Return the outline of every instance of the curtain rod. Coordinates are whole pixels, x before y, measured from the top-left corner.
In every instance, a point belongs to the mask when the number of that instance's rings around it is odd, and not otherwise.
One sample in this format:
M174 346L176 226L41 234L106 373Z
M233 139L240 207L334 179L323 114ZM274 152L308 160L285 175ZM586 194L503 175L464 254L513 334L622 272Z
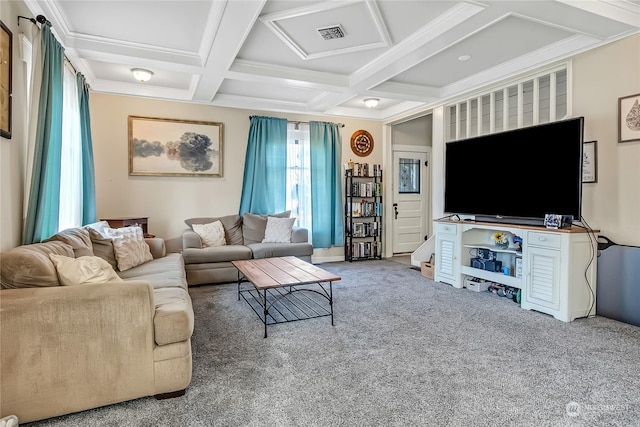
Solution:
M29 21L35 25L39 23L42 25L47 24L51 25L51 22L43 15L37 15L35 19L24 16L18 16L17 19L18 27L20 24L20 19L25 19ZM67 64L71 67L74 73L75 74L79 73L78 72L74 66L71 61L65 53L63 53L64 60L65 60Z
M309 122L307 121L300 121L288 120L288 122L298 124L309 124ZM345 127L345 125L341 123L336 123L341 127Z
M301 124L309 124L309 122L308 121L304 121L288 120L288 119L286 120L290 123ZM346 126L342 123L337 123L340 127L344 128ZM253 117L257 117L252 115L253 116L249 116L249 120L250 119Z

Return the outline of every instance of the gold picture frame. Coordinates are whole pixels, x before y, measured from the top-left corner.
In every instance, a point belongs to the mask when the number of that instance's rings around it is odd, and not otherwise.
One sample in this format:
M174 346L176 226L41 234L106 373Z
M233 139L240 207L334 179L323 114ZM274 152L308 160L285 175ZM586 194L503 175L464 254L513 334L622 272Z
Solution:
M135 116L128 116L129 158L129 175L136 176L170 176L223 177L223 123L214 122Z
M640 141L640 93L625 97L620 97L618 100L618 143L637 141Z
M9 139L11 138L12 129L12 33L4 23L0 20L0 136Z

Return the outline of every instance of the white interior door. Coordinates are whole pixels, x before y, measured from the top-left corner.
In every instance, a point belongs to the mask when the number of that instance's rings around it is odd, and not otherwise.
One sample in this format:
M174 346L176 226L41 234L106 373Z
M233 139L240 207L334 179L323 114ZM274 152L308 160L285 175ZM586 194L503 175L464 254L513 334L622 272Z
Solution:
M428 188L427 183L428 172L426 152L393 151L393 204L392 209L393 233L393 253L396 254L413 252L423 243L427 234L427 223L429 214L427 207Z

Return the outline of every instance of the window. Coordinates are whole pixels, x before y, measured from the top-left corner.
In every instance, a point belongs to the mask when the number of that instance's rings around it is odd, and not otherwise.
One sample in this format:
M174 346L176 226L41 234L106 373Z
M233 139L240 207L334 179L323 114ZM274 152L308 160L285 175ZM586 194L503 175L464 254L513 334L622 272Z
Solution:
M311 239L312 233L311 181L310 158L310 132L308 123L303 123L289 122L287 133L287 149L286 206L287 210L291 210L291 216L296 218L295 226L309 229L309 239Z
M420 194L420 159L410 159L400 158L399 161L399 180L398 178L399 186L398 190L399 194Z
M61 230L82 225L82 154L80 126L80 116L76 78L76 74L65 65L63 79L63 105L61 153L60 198L58 229Z

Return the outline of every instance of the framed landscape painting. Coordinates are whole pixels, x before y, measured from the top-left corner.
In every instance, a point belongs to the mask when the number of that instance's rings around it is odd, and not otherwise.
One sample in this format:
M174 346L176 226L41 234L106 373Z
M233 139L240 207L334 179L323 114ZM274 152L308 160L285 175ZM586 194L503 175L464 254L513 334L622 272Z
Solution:
M223 123L147 117L129 116L128 121L129 145L129 175L158 176L183 176L222 177L223 155Z

